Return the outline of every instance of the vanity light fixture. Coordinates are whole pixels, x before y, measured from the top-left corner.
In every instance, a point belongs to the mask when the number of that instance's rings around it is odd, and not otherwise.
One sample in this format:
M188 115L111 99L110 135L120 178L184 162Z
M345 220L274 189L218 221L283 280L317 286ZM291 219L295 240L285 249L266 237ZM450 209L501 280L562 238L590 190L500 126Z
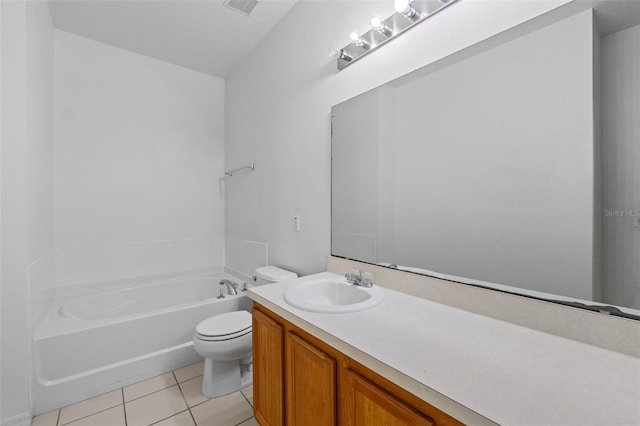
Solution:
M384 19L377 16L370 19L371 29L362 34L353 31L350 36L352 42L340 49L334 49L330 55L336 58L338 71L342 69L378 48L385 43L395 38L410 28L432 16L437 12L455 2L457 0L394 0L394 8L397 12Z

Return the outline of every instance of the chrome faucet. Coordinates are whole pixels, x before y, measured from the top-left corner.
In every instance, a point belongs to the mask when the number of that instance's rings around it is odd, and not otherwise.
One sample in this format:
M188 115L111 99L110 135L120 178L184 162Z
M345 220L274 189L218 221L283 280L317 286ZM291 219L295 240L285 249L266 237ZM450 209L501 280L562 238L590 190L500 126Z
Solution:
M356 285L367 288L374 286L372 281L373 277L370 272L366 272L362 273L359 271L355 271L345 274L346 280L350 283Z
M238 284L235 283L227 279L221 279L219 283L222 287L222 285L226 285L227 286L227 290L229 295L236 295L238 294L237 290Z

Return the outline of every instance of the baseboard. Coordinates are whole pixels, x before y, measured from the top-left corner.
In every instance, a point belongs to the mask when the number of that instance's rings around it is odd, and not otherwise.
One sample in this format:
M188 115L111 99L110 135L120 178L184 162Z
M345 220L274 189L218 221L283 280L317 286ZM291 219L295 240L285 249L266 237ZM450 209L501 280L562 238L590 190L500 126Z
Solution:
M32 418L31 412L26 412L24 413L7 418L0 419L0 426L30 426Z

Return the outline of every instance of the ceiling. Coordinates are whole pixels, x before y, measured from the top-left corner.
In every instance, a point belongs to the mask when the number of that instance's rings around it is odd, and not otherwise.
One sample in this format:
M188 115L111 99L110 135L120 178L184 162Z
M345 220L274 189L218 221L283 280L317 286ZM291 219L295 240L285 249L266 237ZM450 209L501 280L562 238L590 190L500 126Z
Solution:
M608 0L604 1L596 2L594 9L600 35L603 36L629 28L640 24L640 1L636 0Z
M49 0L53 23L55 28L201 72L223 78L227 77L287 13L293 6L296 0L261 0L248 17L224 6L221 0Z

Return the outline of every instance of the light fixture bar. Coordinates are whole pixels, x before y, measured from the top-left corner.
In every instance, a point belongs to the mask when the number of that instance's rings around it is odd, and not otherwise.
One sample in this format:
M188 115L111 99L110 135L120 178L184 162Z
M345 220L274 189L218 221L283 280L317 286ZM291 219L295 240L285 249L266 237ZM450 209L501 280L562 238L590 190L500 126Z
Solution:
M370 22L372 28L363 34L351 33L351 43L336 51L337 65L338 71L350 65L411 28L435 14L456 1L457 0L394 0L394 7L396 12L383 20L378 17L373 17Z

